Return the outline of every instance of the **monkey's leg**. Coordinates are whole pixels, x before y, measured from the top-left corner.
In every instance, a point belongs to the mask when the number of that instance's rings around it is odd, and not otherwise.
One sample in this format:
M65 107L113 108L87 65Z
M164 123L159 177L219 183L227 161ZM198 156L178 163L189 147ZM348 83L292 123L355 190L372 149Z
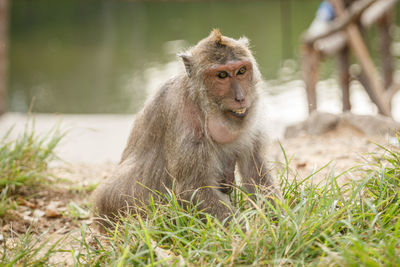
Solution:
M107 218L111 220L115 220L119 214L134 213L141 209L140 205L147 199L149 191L143 186L143 181L137 181L134 175L136 174L140 177L140 168L137 168L132 159L127 159L117 167L115 173L99 186L94 192L92 197L96 216L100 218Z

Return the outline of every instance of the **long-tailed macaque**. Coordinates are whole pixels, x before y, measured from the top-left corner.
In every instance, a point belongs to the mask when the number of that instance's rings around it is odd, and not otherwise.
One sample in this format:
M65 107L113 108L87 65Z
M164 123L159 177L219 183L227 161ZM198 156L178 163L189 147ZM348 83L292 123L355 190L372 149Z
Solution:
M123 153L120 163L112 176L95 191L95 207L99 216L112 218L120 212L133 211L137 205L146 204L152 191L164 193L172 189L180 199L199 203L199 208L222 220L230 216L232 211L228 197L229 187L234 181L234 172L236 164L242 179L242 187L250 193L254 193L257 186L267 188L266 193L272 196L279 196L280 192L268 172L264 156L264 130L257 123L265 119L258 117L258 88L261 78L256 62L248 46L248 41L245 37L237 40L223 36L218 30L213 30L210 35L188 51L179 55L182 59L186 70L165 83L137 116L126 147Z

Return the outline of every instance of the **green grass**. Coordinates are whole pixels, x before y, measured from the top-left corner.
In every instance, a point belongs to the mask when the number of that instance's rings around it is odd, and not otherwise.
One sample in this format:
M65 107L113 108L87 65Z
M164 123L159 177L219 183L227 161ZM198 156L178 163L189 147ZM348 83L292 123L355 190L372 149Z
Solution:
M48 163L55 158L54 150L61 139L63 135L55 128L43 136L38 136L34 130L34 120L29 120L26 124L24 133L14 140L9 141L9 137L13 129L11 128L4 136L0 137L0 190L1 194L0 203L0 218L6 214L7 210L13 207L12 196L17 195L21 189L31 188L42 184L48 180L49 175L47 171Z
M56 158L54 151L55 148L63 136L56 127L43 136L39 136L34 130L34 119L29 119L25 126L25 131L15 139L10 138L13 128L0 138L0 221L3 223L13 218L8 218L9 212L17 206L15 198L22 197L19 193L27 194L27 192L34 194L36 189L41 187L49 182L48 164ZM29 228L26 234L20 235L13 232L9 233L0 232L2 239L0 243L0 266L40 266L47 262L50 256L55 253L55 248L61 240L55 241L51 246L46 232L39 236L31 234L31 228Z
M384 154L367 164L363 179L339 186L338 180L343 174L335 175L333 170L323 183L316 185L311 182L313 174L301 181L297 181L289 167L291 161L287 158L279 174L285 198L276 208L274 212L266 210L274 209L265 197L259 194L254 202L239 192L237 206L241 210L236 215L231 224L226 227L217 221L206 215L207 221L201 220L200 212L194 207L188 212L180 208L173 193L167 196L168 204L153 204L147 212L147 217L132 217L124 218L116 225L116 229L106 235L107 245L99 241L90 245L86 240L88 228L82 227L81 249L73 253L77 265L137 266L168 265L178 265L179 261L191 266L239 266L243 265L270 266L400 266L400 200L398 195L400 187L400 152L382 147Z
M25 241L29 234L21 237L20 249L4 251L2 262L17 262L25 265L48 264L48 259L58 253L68 253L76 266L249 266L400 266L400 154L399 149L382 147L381 154L372 156L373 161L367 162L364 170L351 170L361 172L364 178L342 185L338 182L345 173L335 174L334 168L321 184L312 183L315 173L300 181L295 172L290 169L290 160L287 156L278 173L283 191L284 200L273 207L265 196L258 194L254 201L238 190L233 196L234 202L238 210L231 223L225 226L213 218L197 210L194 205L189 211L182 209L173 193L163 196L167 203L153 203L146 212L146 216L130 216L122 218L110 232L103 236L93 233L91 228L84 224L80 229L80 237L76 239L78 246L71 246L59 243L49 248L42 245L48 241L44 240L33 246L29 245L34 241ZM35 251L38 247L44 251L40 255Z
M55 249L64 241L64 238L60 238L52 241L50 236L46 235L49 233L45 232L38 236L31 233L31 229L28 229L27 233L23 235L20 235L17 241L8 243L8 239L1 243L2 247L0 250L0 266L4 266L8 267L15 266L47 266L48 263L51 256L59 250ZM14 248L11 249L7 246L11 246Z

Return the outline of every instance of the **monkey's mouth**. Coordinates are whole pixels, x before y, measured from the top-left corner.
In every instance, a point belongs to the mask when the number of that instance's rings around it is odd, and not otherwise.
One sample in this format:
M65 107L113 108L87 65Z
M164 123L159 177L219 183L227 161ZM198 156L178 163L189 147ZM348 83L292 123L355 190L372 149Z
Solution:
M239 108L241 109L229 110L230 114L234 115L234 116L239 118L243 118L247 115L248 111L248 108Z

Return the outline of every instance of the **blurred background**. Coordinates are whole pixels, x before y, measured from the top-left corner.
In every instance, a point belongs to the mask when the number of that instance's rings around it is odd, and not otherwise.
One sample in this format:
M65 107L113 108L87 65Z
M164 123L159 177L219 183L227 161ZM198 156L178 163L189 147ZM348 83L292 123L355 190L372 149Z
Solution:
M146 2L95 0L34 0L17 0L11 2L9 64L8 111L26 112L33 97L35 97L34 111L41 112L85 113L129 113L138 111L142 105L147 93L174 74L181 65L177 60L176 53L189 47L208 35L212 28L219 28L224 35L237 38L244 35L250 39L257 59L265 79L276 79L285 60L296 59L300 34L312 20L319 2L314 0L290 1L291 0L247 1ZM290 61L288 65L294 72L297 67L296 61Z
M61 119L64 125L74 130L69 132L67 144L61 147L61 158L70 161L117 161L123 148L132 123L133 115L141 109L147 96L184 67L175 54L190 47L208 35L213 28L219 28L224 35L236 38L243 36L248 37L264 78L263 90L266 96L263 100L267 130L272 139L282 137L286 126L307 118L308 108L305 86L301 73L301 50L303 34L314 20L321 0L281 0L157 1L99 0L0 0L0 63L7 62L8 71L0 70L0 114L3 105L6 112L0 119L0 133L16 125L16 132L23 130L29 109L36 113L36 128L43 131L52 127ZM329 57L320 64L319 79L316 83L318 110L341 114L343 106L336 57ZM350 86L351 112L358 114L377 114L378 110L358 81L352 80ZM400 50L399 5L396 4L394 22L390 27L394 82L400 83ZM376 66L380 69L379 44L379 32L375 24L363 33L364 41ZM392 114L394 119L400 122L400 93L393 97ZM352 52L349 70L361 69Z
M313 20L320 1L316 0L221 1L140 1L78 0L16 0L10 1L9 16L9 31L7 105L7 111L16 112L27 112L34 97L34 111L43 113L135 113L141 108L147 95L158 87L164 81L176 73L181 64L176 57L176 53L190 47L209 34L211 29L219 28L224 35L236 38L244 35L249 38L262 73L266 82L265 93L274 95L293 90L300 84L280 86L284 83L300 79L299 65L300 37ZM334 77L336 64L331 59L323 63L321 74L323 80ZM327 97L340 110L340 94L328 93ZM394 39L399 40L399 30L396 26L393 31ZM373 41L374 30L368 32L367 39Z

